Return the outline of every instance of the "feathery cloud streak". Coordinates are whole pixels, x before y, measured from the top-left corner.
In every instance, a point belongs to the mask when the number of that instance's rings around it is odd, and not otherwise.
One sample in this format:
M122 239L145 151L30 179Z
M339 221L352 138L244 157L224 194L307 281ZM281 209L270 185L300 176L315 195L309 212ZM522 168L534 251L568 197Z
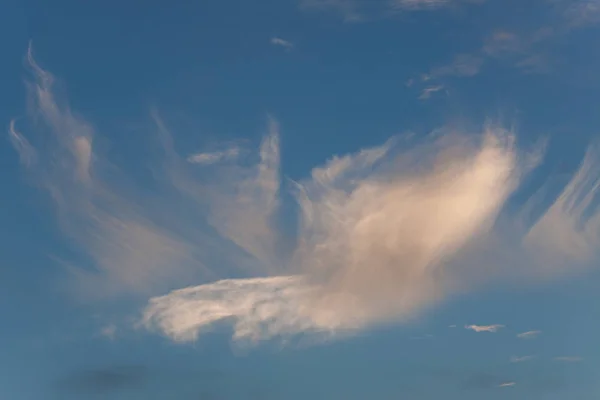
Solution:
M416 156L421 152L428 157L429 149L414 149L406 154L397 154L394 141L350 155L332 158L325 166L314 169L310 179L296 184L296 194L301 213L301 225L297 249L289 262L289 270L301 273L293 276L274 276L250 280L228 280L181 290L152 300L145 316L146 323L160 327L176 339L192 339L200 330L221 319L234 319L235 338L261 339L303 331L330 333L349 331L411 314L419 307L432 303L448 288L447 282L439 277L442 267L475 235L488 229L518 179L516 154L512 151L513 141L508 132L489 131L480 145L452 145L442 151L445 161L433 160L430 173L419 171ZM244 212L238 205L229 211ZM216 303L208 299L219 299Z
M223 151L207 152L198 153L190 155L187 159L189 163L206 164L212 164L220 162L225 161L233 160L239 156L241 151L239 147L234 146L224 150Z
M165 174L170 180L163 190L178 192L158 213L145 209L118 187L102 179L102 167L108 163L93 148L94 129L57 100L52 90L52 75L38 67L29 52L29 61L36 79L30 86L34 127L43 131L52 148L32 145L12 123L9 135L25 166L52 195L66 236L90 259L91 268L72 267L84 286L101 290L144 291L160 283L203 271L204 283L151 298L143 314L143 323L178 341L190 341L219 321L232 323L235 339L253 341L289 337L301 332L329 336L403 320L457 292L477 289L495 279L544 276L591 264L598 254L600 214L589 208L598 192L600 167L595 147L590 149L581 166L561 195L532 226L523 225L521 215L507 216L511 232L499 231L495 224L511 195L519 188L522 177L540 161L539 153L518 150L513 133L488 125L481 135L447 134L412 142L394 138L381 145L331 159L322 166L315 167L308 178L291 184L299 212L299 228L292 254L281 253L282 236L277 228L281 201L279 126L273 118L254 160L223 164L190 162L176 153L165 124L156 119L166 150ZM181 197L194 206L194 211L183 216L172 212ZM514 256L509 264L489 256L490 251ZM213 251L221 255L219 262L205 256Z
M308 332L328 336L348 333L374 325L405 319L457 291L474 289L494 278L513 277L533 278L564 273L568 267L589 265L596 256L591 244L598 243L598 215L583 213L597 193L598 168L593 147L588 153L580 169L554 204L531 226L523 228L520 216L514 217L513 231L504 237L493 225L508 198L519 185L520 179L539 159L538 155L516 151L512 133L489 127L478 144L471 139L444 137L440 140L402 149L395 140L349 155L333 158L323 166L314 169L310 178L295 184L295 193L300 209L300 227L295 253L280 267L283 273L247 280L226 280L180 290L151 300L143 318L147 326L162 331L175 340L192 340L219 320L232 321L235 339L256 341ZM515 268L508 268L503 260L491 260L485 256L491 242L500 253L515 254ZM466 326L477 332L497 332L502 325L481 326ZM524 238L516 244L513 237ZM560 247L553 243L562 239Z
M293 43L284 39L277 37L273 37L270 41L272 45L279 46L289 50L294 47Z
M538 330L534 331L529 331L518 334L517 335L518 338L523 339L533 339L538 337L542 332Z
M503 328L506 326L498 324L493 324L495 325L469 325L465 326L465 329L472 330L475 332L487 332L494 333L498 332L498 330Z
M534 359L536 357L534 356L513 356L510 358L510 362L513 363L518 363L530 361Z
M125 195L125 191L103 179L107 171L112 175L120 175L118 170L93 152L94 128L86 121L72 112L68 104L56 97L54 90L55 78L35 62L30 45L27 55L27 61L34 79L27 83L30 107L25 126L34 133L28 138L16 128L20 120L11 121L8 137L19 154L22 164L37 185L48 192L56 209L60 227L72 246L81 256L75 267L71 261L66 266L83 294L103 296L107 293L150 293L150 289L165 290L172 286L166 283L181 284L179 280L170 281L174 276L190 277L189 266L197 264L192 257L193 249L190 243L166 226L160 226L150 218L151 213L137 205L139 199Z

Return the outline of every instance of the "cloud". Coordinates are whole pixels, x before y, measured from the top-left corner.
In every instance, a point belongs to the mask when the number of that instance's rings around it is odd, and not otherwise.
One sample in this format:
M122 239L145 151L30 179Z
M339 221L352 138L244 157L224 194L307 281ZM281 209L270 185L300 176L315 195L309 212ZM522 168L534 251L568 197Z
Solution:
M575 356L562 356L558 357L555 357L554 360L564 362L579 362L583 361L583 358Z
M480 332L488 332L495 333L500 329L506 327L503 325L496 324L494 325L467 325L466 324L465 329L472 330L479 333Z
M324 331L333 331L337 326L324 312L322 317L308 308L303 302L311 291L317 290L297 276L281 276L277 277L229 280L224 280L209 284L177 290L165 296L151 299L144 316L144 322L149 326L155 326L176 341L192 341L205 330L209 330L217 322L231 319L234 325L234 338L256 340L287 334L294 334L298 332L307 332L320 333Z
M224 161L232 160L236 158L240 155L241 151L239 147L235 146L222 151L210 152L206 152L189 155L187 159L189 163L204 164L212 164Z
M516 63L515 66L520 69L524 73L537 73L539 74L549 72L551 64L546 56L539 54L534 54L524 58Z
M516 382L506 382L499 384L498 387L512 387L516 385Z
M500 63L520 70L524 73L547 73L553 69L552 49L572 32L600 24L600 0L552 0L551 12L541 19L536 19L528 26L524 26L519 29L497 29L486 33L482 40L483 44L468 54L459 54L449 63L432 69L426 76L426 80L442 78L448 76L468 77L477 75L485 65L493 62ZM437 8L438 2L433 2L433 9ZM440 6L452 2L439 2Z
M452 144L439 155L441 159L432 158L431 171L409 172L417 154L428 155L428 146L392 156L396 149L393 141L350 155L332 158L325 166L314 168L310 179L295 184L296 196L301 212L301 221L297 247L289 262L291 270L302 274L242 280L227 280L185 289L152 299L144 315L146 325L161 330L177 340L191 340L219 320L230 320L234 326L234 338L256 340L302 332L342 333L413 314L417 309L437 301L438 295L448 288L436 272L476 235L487 231L518 178L517 156L513 151L509 132L489 130L481 144ZM231 213L240 207L226 207Z
M223 237L232 242L245 252L257 260L263 271L269 271L278 264L276 253L277 235L273 223L280 204L279 196L280 182L279 126L276 120L270 118L267 134L260 145L258 161L253 165L227 173L219 177L216 185L211 185L194 182L190 182L186 185L177 187L187 194L191 194L194 202L200 203L206 201L208 204L209 214L206 221ZM204 191L199 197L195 188L199 188Z
M100 332L100 335L111 340L114 340L115 336L116 336L117 328L115 324L110 324L103 327Z
M534 359L536 357L534 356L513 356L510 358L510 362L513 363L518 363L530 361Z
M537 252L544 260L549 265L573 260L576 265L586 264L598 256L600 237L600 211L593 207L600 191L600 157L599 148L595 145L589 148L578 170L553 204L547 209L545 213L528 232L524 242L530 251Z
M420 100L426 100L430 98L432 94L440 91L444 89L444 86L440 85L436 86L431 86L424 89L419 97Z
M13 146L17 151L20 157L21 163L28 167L32 165L36 161L37 155L35 150L25 138L16 130L15 125L15 121L11 119L9 127L9 138Z
M510 55L525 51L526 48L529 47L525 40L512 32L502 30L498 30L486 39L485 43L482 49L483 53L493 57L501 57L510 54Z
M28 85L31 105L29 119L12 123L7 134L21 157L22 165L49 194L66 240L77 252L67 263L80 291L103 294L140 293L151 298L142 314L142 324L177 341L191 341L214 326L231 325L235 340L255 342L274 338L284 339L301 334L325 338L353 333L377 325L401 322L455 294L476 290L502 280L534 281L573 272L594 264L600 248L600 212L589 208L598 193L600 164L596 146L591 146L580 167L557 200L540 204L537 196L514 213L505 207L527 174L541 162L543 153L537 149L517 149L515 133L489 123L479 134L440 130L427 137L393 138L379 145L334 157L313 169L308 176L297 181L282 178L278 121L269 117L267 131L256 152L244 151L244 157L231 157L227 163L194 163L176 153L175 138L157 112L152 114L166 154L158 163L156 204L148 205L145 194L124 178L126 173L109 162L94 146L98 132L53 93L54 77L36 64L30 52L28 59L35 80ZM299 226L294 238L280 227L296 216ZM501 327L470 325L469 330L494 332ZM526 214L533 209L542 216L530 224ZM289 191L295 203L281 207ZM27 137L16 128L27 126ZM295 208L298 215L281 215Z
M538 330L534 331L529 331L517 334L517 337L521 339L533 339L538 337L542 332Z
M564 16L570 28L579 28L600 23L600 1L596 0L575 0L577 1L568 2L564 12Z
M554 32L546 28L541 28L529 34L522 35L506 30L497 30L485 38L483 45L472 53L457 54L450 63L433 68L429 73L423 76L423 81L439 80L446 77L472 77L478 75L486 64L495 61L509 62L511 66L516 67L525 72L534 73L547 72L549 68L548 58L537 50L538 44L553 36Z
M109 293L150 293L152 289L165 290L191 276L191 266L198 266L198 262L192 259L192 246L174 231L152 220L152 213L139 207L140 199L133 195L129 195L116 184L102 178L106 176L119 176L119 171L95 153L93 144L96 132L90 123L72 112L68 104L55 96L55 78L36 63L30 46L27 55L27 62L33 77L32 81L27 83L30 107L28 117L22 124L33 133L28 138L17 129L17 120L10 123L9 136L14 147L19 154L22 164L37 185L47 192L55 207L61 230L79 257L63 264L72 279L78 282L78 288L81 294L93 296Z
M294 47L293 43L278 37L273 37L272 39L271 37L270 43L276 46L280 46L283 47L288 50Z

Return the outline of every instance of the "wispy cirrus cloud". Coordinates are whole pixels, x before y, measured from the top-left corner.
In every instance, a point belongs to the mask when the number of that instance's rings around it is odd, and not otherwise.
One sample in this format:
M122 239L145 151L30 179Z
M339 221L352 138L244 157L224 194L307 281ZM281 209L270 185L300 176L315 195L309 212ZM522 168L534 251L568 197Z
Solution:
M301 224L297 249L288 263L302 275L280 276L250 280L229 280L178 291L151 301L144 318L147 324L168 332L171 337L190 340L217 320L225 318L234 320L236 338L263 339L300 331L319 332L330 334L351 331L411 314L418 308L437 301L435 294L451 288L438 281L432 268L467 243L474 233L486 230L517 178L514 168L515 156L510 149L511 139L490 131L481 147L469 149L451 146L461 157L438 165L433 158L431 174L395 175L402 164L408 172L417 153L399 154L392 158L393 142L330 160L325 166L313 169L311 179L296 184L296 194L301 213ZM444 213L446 207L454 209L469 208L470 213ZM375 166L384 170L380 176L369 173ZM238 305L237 296L244 296L243 311ZM222 299L212 306L209 298ZM428 212L434 206L438 211L435 215ZM430 152L422 147L423 155ZM415 227L421 232L415 236Z
M600 23L600 1L596 0L577 0L573 1L565 2L564 16L568 23L569 28L579 28Z
M530 361L534 359L536 357L534 356L513 356L510 358L510 362L513 363L520 363Z
M506 387L511 387L516 386L516 382L505 382L500 384L497 386L501 388Z
M209 152L205 152L193 154L187 157L188 162L192 163L201 164L212 164L237 158L240 154L241 150L238 146L234 146L229 148L222 151Z
M445 86L439 85L435 86L432 86L424 88L420 96L419 95L419 100L425 100L429 99L432 95L433 94L443 90Z
M239 340L258 341L273 337L286 337L297 332L307 332L328 337L352 332L379 323L406 318L419 309L437 302L439 293L450 293L468 282L469 273L462 269L454 270L457 275L446 282L426 273L428 265L439 265L447 257L437 251L430 253L429 246L443 245L446 251L471 240L469 230L486 229L486 215L502 203L484 201L490 208L478 208L481 220L474 220L473 208L469 207L468 219L439 220L442 214L436 213L436 224L427 224L427 211L420 212L418 207L436 204L438 190L441 203L435 208L452 205L451 196L434 176L419 175L424 185L430 178L436 180L434 192L426 191L429 200L420 197L421 186L410 178L405 188L401 174L390 188L377 182L386 182L377 176L362 180L371 175L370 169L376 166L388 172L397 170L386 163L394 147L390 142L384 146L363 150L356 154L332 159L326 166L314 169L310 180L297 184L297 199L303 213L298 247L291 260L292 271L303 271L300 275L274 276L249 280L227 280L181 290L152 300L144 315L144 324L180 341L192 340L219 320L231 320L234 325L234 337ZM412 226L435 226L435 232L418 234L420 245L416 252L403 250L405 245L412 249L414 235L403 236L400 224L393 223L399 218ZM511 156L493 145L489 148L484 146L471 162L490 160L500 163L505 153L506 172L511 171ZM503 325L471 325L466 328L479 332L497 332ZM524 236L529 239L536 236L540 224L549 218L546 214ZM412 160L430 152L422 148L412 150L404 155ZM462 179L452 172L451 161L444 168L458 188ZM481 172L497 174L498 163L484 168ZM502 187L510 191L510 175L504 175ZM446 259L446 273L453 271L452 260L455 255ZM413 210L408 215L396 208L400 204L403 210ZM501 143L492 134L490 143ZM396 238L389 245L384 238ZM416 218L422 222L412 224L411 218ZM567 208L565 218L573 218ZM370 269L362 270L361 265L370 265ZM242 303L237 299L238 295L246 300ZM486 185L495 181L485 178ZM484 199L480 193L473 198ZM404 265L400 270L393 265Z
M291 42L286 40L279 37L275 37L271 38L270 43L275 46L279 46L284 48L288 50L292 49L295 46Z
M393 138L379 145L336 157L313 169L308 177L282 186L278 122L271 117L267 131L255 154L226 163L194 163L176 153L173 135L156 113L154 119L164 146L165 159L157 163L164 167L159 206L148 207L134 191L112 180L121 174L93 146L96 130L53 93L53 76L38 66L30 52L28 59L35 80L28 86L32 105L27 136L19 131L20 120L10 125L9 136L24 165L39 185L49 193L67 241L84 256L70 261L72 274L81 290L108 293L144 293L151 298L143 312L143 324L177 341L191 341L218 323L230 323L235 339L253 342L305 333L327 337L352 333L372 326L402 321L454 294L477 289L497 280L519 277L519 281L554 276L594 264L600 248L600 212L590 212L589 206L599 191L600 164L597 149L591 146L579 170L556 201L532 224L525 224L521 213L503 215L506 203L520 186L522 178L541 161L540 151L516 148L515 133L490 124L478 135L441 131L421 141ZM280 231L284 187L293 194L300 224L295 238L289 238ZM481 332L496 332L501 325L471 325L466 328ZM496 229L496 223L502 215L510 232ZM169 292L165 284L189 287ZM511 255L510 263L497 254ZM28 140L43 133L43 140Z
M517 334L517 337L521 339L534 339L538 337L542 332L538 330L533 330L535 331L529 331Z
M136 196L127 196L114 184L103 179L107 171L114 176L118 176L119 172L116 167L97 156L93 150L95 130L91 124L73 112L67 103L55 95L55 77L40 67L34 60L31 45L27 54L27 62L33 77L27 86L30 103L29 116L23 124L32 134L27 136L19 130L20 121L11 121L9 133L12 143L19 154L24 168L28 171L36 184L48 193L56 209L61 229L79 255L76 267L70 262L65 264L72 278L79 282L82 294L91 295L110 292L130 293L134 292L145 293L152 288L168 288L176 276L190 278L190 266L195 264L192 254L191 244L167 227L157 225L149 213L137 206Z
M493 325L467 325L466 324L465 329L471 330L479 333L480 332L484 332L495 333L499 331L501 329L505 327L504 325L496 324Z
M482 45L471 52L457 55L454 60L440 66L432 68L424 77L424 81L446 77L471 77L477 75L487 64L500 63L517 69L525 73L546 73L552 70L553 64L552 49L554 44L565 38L571 33L600 23L600 0L553 0L543 5L551 10L543 19L533 20L530 25L517 28L513 27L504 29L499 27L485 33L482 39Z
M501 62L506 63L525 72L546 72L549 68L548 60L545 54L539 48L541 44L551 37L556 35L555 31L549 28L543 27L528 33L517 33L512 31L499 29L492 32L485 37L480 48L470 53L457 54L451 62L433 68L427 73L423 75L421 80L425 82L434 81L441 81L445 78L458 77L472 77L478 75L486 65L495 62Z
M501 57L523 52L529 47L529 43L516 33L504 30L497 30L487 37L482 48L482 52L487 55L493 57Z
M100 335L108 339L113 340L114 340L115 337L117 332L117 327L115 324L111 323L103 327L100 331Z

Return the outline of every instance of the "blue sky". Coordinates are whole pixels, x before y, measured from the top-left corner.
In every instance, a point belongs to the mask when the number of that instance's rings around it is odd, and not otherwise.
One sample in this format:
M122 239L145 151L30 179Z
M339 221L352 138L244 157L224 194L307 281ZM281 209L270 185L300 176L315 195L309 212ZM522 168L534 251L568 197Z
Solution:
M6 137L0 144L2 194L0 198L0 399L25 399L596 399L600 392L599 310L600 213L596 210L600 174L598 92L600 4L597 0L298 0L166 2L3 1L0 16L0 114Z

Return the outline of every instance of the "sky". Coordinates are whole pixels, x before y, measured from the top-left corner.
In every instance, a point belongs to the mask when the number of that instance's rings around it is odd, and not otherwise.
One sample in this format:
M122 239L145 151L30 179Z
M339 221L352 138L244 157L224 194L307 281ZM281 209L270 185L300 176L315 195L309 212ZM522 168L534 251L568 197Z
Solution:
M140 399L299 399L505 399L592 400L600 396L599 301L600 277L600 95L600 2L596 0L237 0L101 2L6 0L0 3L0 116L5 132L0 144L0 400Z

